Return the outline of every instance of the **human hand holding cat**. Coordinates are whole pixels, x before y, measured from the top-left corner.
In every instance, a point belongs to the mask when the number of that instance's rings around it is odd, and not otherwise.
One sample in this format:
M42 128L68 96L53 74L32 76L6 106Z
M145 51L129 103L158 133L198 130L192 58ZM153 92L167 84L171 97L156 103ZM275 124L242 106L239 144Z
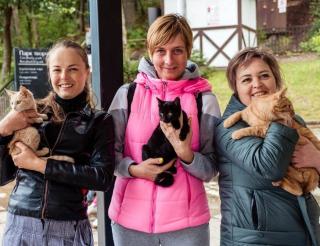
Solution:
M170 168L174 163L175 159L163 165L163 159L161 158L150 158L144 161L143 161L138 165L130 165L129 168L129 172L131 176L139 178L146 179L152 181L156 180L155 179L158 174L163 172Z
M192 117L188 118L188 122L190 129L189 133L187 135L186 139L182 142L179 137L181 129L176 129L170 124L165 123L161 121L160 122L160 126L163 132L173 147L177 155L182 161L186 163L190 163L193 161L194 155L194 154L191 148L192 131L191 122L191 118Z
M1 136L5 136L12 135L14 131L19 130L25 128L33 123L34 123L34 118L35 118L39 117L37 112L34 110L28 110L20 112L14 111L16 110L12 110L1 120L0 125L0 134Z
M317 170L320 175L320 152L314 145L311 141L306 138L302 136L300 136L306 144L302 145L297 144L292 159L292 164L297 168L309 167L313 167L317 169Z
M46 166L46 160L44 160L36 156L36 155L31 149L21 142L17 142L16 141L15 146L21 150L21 152L15 155L12 155L12 158L15 165L20 168L36 171L44 174Z

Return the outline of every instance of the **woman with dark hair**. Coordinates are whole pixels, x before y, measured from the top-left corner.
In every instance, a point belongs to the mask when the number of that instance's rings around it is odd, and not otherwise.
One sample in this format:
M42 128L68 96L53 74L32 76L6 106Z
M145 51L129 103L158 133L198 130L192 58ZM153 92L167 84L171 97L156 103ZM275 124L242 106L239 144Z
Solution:
M275 58L267 51L257 48L248 48L239 52L229 63L227 70L228 83L234 94L233 94L220 122L217 126L215 138L219 167L219 181L221 204L221 245L225 246L234 245L261 245L314 246L319 245L320 230L319 221L319 207L314 197L310 193L297 197L273 184L273 182L281 180L285 175L294 153L299 136L296 130L280 123L272 122L269 127L265 138L250 136L235 141L231 136L234 131L249 126L243 121L238 121L234 126L224 129L223 122L231 115L246 108L253 98L275 93L283 87L279 66ZM307 152L300 152L302 156Z

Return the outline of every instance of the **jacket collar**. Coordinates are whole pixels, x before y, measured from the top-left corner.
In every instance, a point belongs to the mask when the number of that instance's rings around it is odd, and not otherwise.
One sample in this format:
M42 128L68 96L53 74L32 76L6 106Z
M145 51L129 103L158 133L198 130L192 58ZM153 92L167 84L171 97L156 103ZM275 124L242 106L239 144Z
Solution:
M94 114L94 109L91 108L89 104L86 104L84 108L81 110L80 109L80 113L86 116L90 117L92 114L93 112Z
M242 104L235 94L234 94L232 95L223 115L223 118L226 118L236 112L241 111L247 107L243 103Z

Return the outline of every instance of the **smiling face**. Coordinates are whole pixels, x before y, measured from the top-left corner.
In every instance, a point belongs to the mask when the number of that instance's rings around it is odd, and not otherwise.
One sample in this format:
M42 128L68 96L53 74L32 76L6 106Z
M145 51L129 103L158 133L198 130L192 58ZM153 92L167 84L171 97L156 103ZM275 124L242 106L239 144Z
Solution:
M181 78L184 72L187 62L188 55L187 51L186 46L181 36L182 35L178 35L170 39L168 43L161 46L156 47L153 54L149 54L151 59L153 63L158 76L160 79L169 80L177 80Z
M270 68L264 61L259 58L253 58L251 62L245 66L241 66L237 69L236 74L236 91L241 102L246 105L246 106L250 104L252 98L263 95L275 93L277 91L277 87L275 78Z
M83 60L80 56L75 49L71 48L60 47L53 51L48 62L49 74L51 82L53 89L58 96L64 99L71 99L79 95L83 91L90 72L89 68L87 68Z

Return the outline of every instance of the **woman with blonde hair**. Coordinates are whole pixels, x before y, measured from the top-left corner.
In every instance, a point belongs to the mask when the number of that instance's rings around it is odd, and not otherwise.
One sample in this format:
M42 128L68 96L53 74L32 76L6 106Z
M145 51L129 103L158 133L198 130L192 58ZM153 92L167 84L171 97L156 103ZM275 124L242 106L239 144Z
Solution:
M19 141L15 145L22 151L11 157L8 153L7 144L10 140L14 131L27 127L33 122L32 118L37 116L36 112L22 112L10 111L6 117L0 121L0 168L5 166L14 170L8 180L16 178L16 183L9 200L8 215L2 245L7 246L33 245L37 246L58 245L94 245L92 231L87 215L87 206L86 195L89 189L94 190L106 191L113 181L114 161L114 128L111 116L103 111L95 110L92 103L92 96L90 88L90 71L86 52L77 43L70 41L61 41L54 45L48 53L47 58L48 71L53 91L48 97L40 102L39 109L48 115L48 119L38 126L41 137L40 145L49 149L50 152L48 158L40 158L29 148ZM53 155L67 156L73 159L75 163L49 158Z

